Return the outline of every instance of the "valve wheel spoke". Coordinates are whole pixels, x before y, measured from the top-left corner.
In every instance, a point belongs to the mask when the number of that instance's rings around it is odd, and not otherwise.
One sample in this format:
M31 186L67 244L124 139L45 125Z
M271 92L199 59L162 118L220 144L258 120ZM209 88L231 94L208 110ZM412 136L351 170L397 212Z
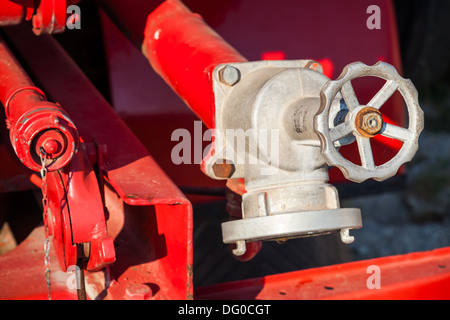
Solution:
M398 82L394 80L387 80L385 84L370 101L367 105L374 108L379 109L397 90L399 86Z
M340 91L343 98L349 110L351 110L359 106L359 102L353 87L351 83L351 81L347 81L342 87Z
M330 137L332 142L339 140L352 133L353 129L351 123L348 121L346 121L330 129Z
M384 126L380 134L383 136L397 140L404 141L402 142L411 140L415 137L414 136L410 130L394 125L388 123L384 123Z
M371 170L375 169L375 165L370 142L370 138L362 137L357 135L356 139L361 160L362 166L367 169Z

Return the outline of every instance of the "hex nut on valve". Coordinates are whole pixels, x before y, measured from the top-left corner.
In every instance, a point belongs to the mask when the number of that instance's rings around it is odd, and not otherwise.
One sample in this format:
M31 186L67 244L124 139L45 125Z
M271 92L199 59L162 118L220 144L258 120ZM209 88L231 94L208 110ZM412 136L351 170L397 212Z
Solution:
M231 86L232 86L239 82L240 78L240 73L238 69L232 66L227 65L221 69L220 69L218 73L220 82L226 85Z
M215 175L219 178L230 178L233 174L235 170L235 167L233 163L229 160L222 160L220 164L219 161L218 161L213 164L212 169Z
M383 119L381 113L377 109L370 107L366 107L361 109L356 116L355 123L356 128L359 133L363 136L368 138L376 136L382 130L383 124Z

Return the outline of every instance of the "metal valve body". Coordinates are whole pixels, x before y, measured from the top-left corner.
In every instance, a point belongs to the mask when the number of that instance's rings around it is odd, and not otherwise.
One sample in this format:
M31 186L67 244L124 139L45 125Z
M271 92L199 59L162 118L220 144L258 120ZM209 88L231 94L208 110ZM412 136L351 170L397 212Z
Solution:
M215 141L209 155L204 160L203 171L214 179L235 178L245 178L245 191L242 197L242 219L222 223L223 242L236 243L238 248L234 253L238 255L245 253L245 242L261 240L282 240L288 238L316 235L340 231L343 243L351 243L353 239L348 230L362 228L360 209L354 208L340 208L337 190L328 183L328 165L334 165L324 154L331 145L335 148L377 135L385 129L382 116L378 109L368 106L348 109L347 99L338 90L326 100L323 95L323 88L332 81L322 73L316 62L309 60L291 61L265 61L220 65L213 71L213 88L215 96L216 118ZM233 167L228 176L218 175L217 166L223 163ZM328 131L338 129L347 125L353 129L337 135L330 140ZM397 170L396 166L388 165L393 175ZM374 168L359 168L359 171L370 170ZM416 150L411 146L409 152L414 154ZM326 128L327 134L321 133Z
M320 234L341 230L356 229L362 227L359 209L340 209L338 194L336 189L328 183L328 172L327 165L320 152L320 141L313 129L313 118L320 106L320 90L329 79L320 72L307 68L313 62L307 59L297 61L269 61L246 63L217 67L214 73L214 89L216 100L216 136L214 152L208 160L204 171L213 178L218 178L212 169L213 164L225 159L234 161L235 171L230 178L245 178L246 192L243 196L242 208L243 219L222 223L223 241L229 243L244 241L269 240ZM243 132L248 138L248 150L244 154L232 146L234 137L226 132ZM341 103L336 100L334 113L339 114ZM239 79L231 81L233 69ZM350 238L344 236L343 241L350 242ZM238 140L243 136L235 135ZM223 132L221 140L217 139ZM231 160L229 154L235 155ZM223 77L228 72L228 78ZM230 152L230 148L237 152Z

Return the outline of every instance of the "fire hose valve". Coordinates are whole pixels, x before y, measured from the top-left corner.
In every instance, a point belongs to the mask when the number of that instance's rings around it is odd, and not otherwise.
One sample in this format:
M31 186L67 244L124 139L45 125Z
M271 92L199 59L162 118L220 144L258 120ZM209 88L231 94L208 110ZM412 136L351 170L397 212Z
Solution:
M418 104L418 94L410 80L403 79L391 65L381 61L370 67L360 62L352 63L345 67L340 77L333 81L326 77L316 62L311 60L269 61L234 63L217 66L213 72L213 87L215 102L215 138L208 155L203 159L202 170L214 179L245 179L245 192L242 196L242 218L222 223L222 236L225 243L236 244L235 255L245 255L247 242L266 240L283 241L287 239L339 232L343 243L351 243L354 239L349 230L362 228L361 211L357 208L340 208L338 192L328 181L328 166L337 166L349 181L362 182L370 178L381 181L394 176L401 165L411 160L418 148L418 139L423 127L423 113ZM407 106L409 123L406 128L384 122L380 108L399 89ZM396 156L384 164L376 166L369 141L378 134L404 142ZM350 81L360 77L376 77L384 79L386 83L366 105L360 105ZM354 164L339 153L339 147L353 143L357 144L362 165ZM218 166L233 163L233 168L227 175L219 174Z

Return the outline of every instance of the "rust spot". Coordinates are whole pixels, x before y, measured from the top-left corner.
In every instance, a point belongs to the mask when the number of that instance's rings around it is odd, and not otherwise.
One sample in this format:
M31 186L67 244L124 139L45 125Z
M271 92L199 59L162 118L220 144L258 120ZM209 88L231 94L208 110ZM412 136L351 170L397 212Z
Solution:
M186 286L187 292L187 300L193 300L194 298L194 297L191 291L192 291L192 287L191 289L192 284L193 270L193 266L189 264L187 266L187 274L188 278Z
M383 119L381 113L377 109L370 107L366 107L361 109L356 116L355 121L355 126L358 131L362 136L370 138L376 136L381 131L383 124Z
M319 67L319 64L316 62L312 63L309 67L311 69L317 71Z
M213 164L212 168L215 175L220 178L230 178L233 174L235 170L235 167L233 163L229 160L221 160L222 164L217 162Z
M192 265L188 264L187 267L187 274L190 279L193 275L193 269Z

